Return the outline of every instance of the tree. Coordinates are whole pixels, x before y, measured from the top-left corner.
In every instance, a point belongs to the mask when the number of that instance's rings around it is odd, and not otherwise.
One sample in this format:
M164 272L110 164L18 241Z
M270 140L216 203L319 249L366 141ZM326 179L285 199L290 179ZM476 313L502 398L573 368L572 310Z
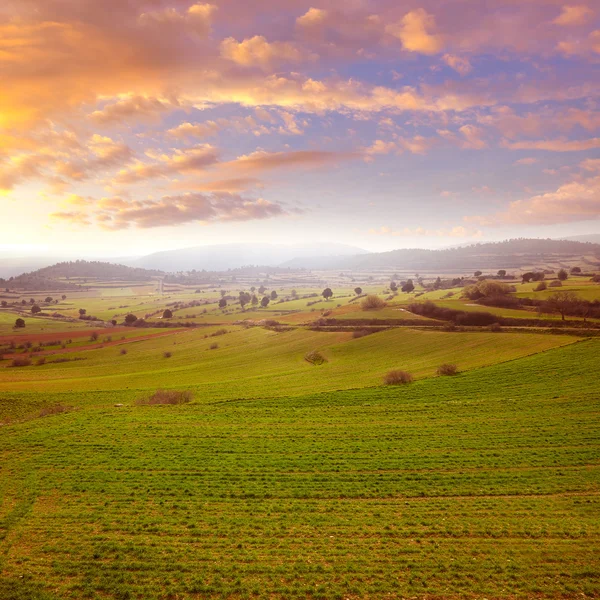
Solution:
M61 297L63 301L67 299L67 296L63 294Z
M24 299L22 299L21 303L22 305L26 305L27 303L28 302Z
M506 271L507 270L502 269L498 270L497 275L498 277L503 278L506 276Z
M274 290L273 289L270 296L271 300L276 300L278 296L276 291Z
M576 312L582 300L573 291L560 291L551 295L544 303L541 308L543 312L552 313L560 313L561 318L564 322L566 314L572 314Z
M45 302L47 303L51 303L53 300L53 298L49 296L45 298Z
M412 279L408 279L404 285L402 287L402 292L410 293L410 292L414 291L415 287L413 282Z
M32 314L36 314L41 312L41 308L36 304L34 304L31 308L31 312Z
M31 306L32 305L35 304L35 300L34 298L30 298L29 302Z
M474 272L474 276L476 277L480 277L482 275L482 271L478 270Z
M86 309L80 308L78 312L79 312L80 318L82 318L85 314L86 316Z
M227 292L225 291L227 290L220 290L220 294L222 298L224 298Z
M576 266L576 267L571 268L570 271L571 274L580 274L582 273L582 269L581 268Z
M291 293L292 298L297 298L297 294L298 295L296 290L292 288Z
M169 309L165 309L163 312L162 318L165 319L171 319L173 316L173 314L171 310Z
M8 304L7 301L3 300L1 303L1 305L3 308L7 307Z
M15 328L23 328L25 327L25 323L24 319L20 318L17 318L15 322Z
M533 279L534 275L535 274L531 272L527 272L522 274L522 282L523 284L528 283Z
M137 319L136 315L135 315L131 313L127 314L124 320L127 325L131 325L137 321Z
M242 310L244 309L245 305L249 303L251 300L251 295L247 292L241 291L239 294L239 300Z
M265 309L268 305L270 301L270 298L267 296L263 296L261 300L261 306Z
M322 293L322 296L327 300L329 300L333 295L333 293L331 289L329 288L325 288Z
M389 286L391 291L393 292L397 292L398 288L398 287L395 281L391 281L390 286Z
M266 289L264 285L260 284L262 285L258 288L258 293L261 295L265 293Z
M218 306L220 307L218 308L224 309L227 305L227 301L225 297L222 297L219 302Z
M361 295L363 290L362 289L361 287L356 287L354 290L354 291L357 296Z
M251 299L251 303L253 307L254 306L258 305L258 301L259 303L257 296L253 294Z
M557 274L557 276L560 281L564 281L568 279L568 274L566 270L564 269L560 269Z
M439 289L442 287L442 282L440 277L438 276L433 285L434 289L438 290Z
M255 285L254 287L253 285L250 289L251 292L254 293L256 289Z

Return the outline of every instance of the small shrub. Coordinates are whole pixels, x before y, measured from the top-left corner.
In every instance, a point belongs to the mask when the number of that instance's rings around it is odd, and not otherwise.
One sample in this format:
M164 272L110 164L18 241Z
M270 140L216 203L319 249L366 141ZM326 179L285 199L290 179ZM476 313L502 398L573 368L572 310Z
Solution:
M10 366L13 367L22 367L29 366L33 363L29 357L21 356L20 357L16 357L11 361Z
M562 287L562 282L559 280L552 280L548 285L548 287Z
M443 364L438 367L437 372L438 376L452 376L458 374L458 367L454 364Z
M542 281L538 283L538 285L533 290L537 292L546 290L548 286L547 285L545 281Z
M164 357L165 358L169 358L173 355L172 354L170 351L166 351L166 353L165 351L163 355Z
M219 344L215 342L211 344L209 348L210 350L214 350L219 348Z
M314 365L321 365L327 362L327 360L318 350L314 350L307 353L304 358L308 362Z
M99 334L97 332L93 332L90 336L90 341L97 341L99 337Z
M492 332L498 332L502 331L502 328L500 324L498 323L494 323L489 326L489 330Z
M126 355L128 351L126 350L128 349L123 348L120 350L120 354L122 355Z
M46 358L42 356L43 357L39 357L36 361L36 365L38 366L41 366L45 364L46 362Z
M159 389L152 395L138 399L136 402L137 405L177 405L191 402L193 395L192 391L188 390L163 390Z
M401 370L390 370L384 377L384 385L394 385L407 384L413 382L413 376L409 373L405 371Z
M369 295L361 301L361 308L364 310L378 310L383 308L386 306L386 302L381 299L375 295Z

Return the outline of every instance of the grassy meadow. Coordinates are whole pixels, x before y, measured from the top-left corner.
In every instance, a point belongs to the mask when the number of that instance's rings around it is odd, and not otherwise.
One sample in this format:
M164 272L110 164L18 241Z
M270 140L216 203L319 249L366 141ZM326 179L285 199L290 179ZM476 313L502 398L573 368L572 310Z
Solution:
M277 287L281 301L261 310L243 310L231 300L225 309L219 308L220 289L172 291L164 296L124 283L122 288L91 287L58 303L56 310L73 318L81 307L104 320L118 315L154 313L149 327L103 327L101 323L25 316L26 328L13 330L15 311L0 310L0 569L1 600L125 599L164 600L309 598L317 600L401 598L600 598L600 398L597 392L600 338L525 329L492 331L488 328L449 330L405 310L415 294L399 294L379 311L363 311L350 288L335 289L333 300L291 297L289 288ZM415 292L451 308L478 310L457 291ZM175 405L144 405L157 389L190 393L193 401ZM383 376L393 368L408 371L415 380L407 385L383 386ZM352 323L373 319L410 322L372 333ZM319 330L306 326L327 313L345 323L339 330ZM187 304L199 300L202 305L181 307L164 326L162 311L176 301ZM439 365L456 364L458 375L437 376ZM50 337L59 344L20 348L26 338L34 345ZM30 366L11 367L14 358L32 355ZM599 297L600 286L582 286L591 299ZM325 360L319 365L305 359L315 350ZM366 290L389 298L380 284ZM524 284L518 294L538 294ZM318 290L298 287L298 294L307 295ZM199 326L178 326L184 319Z

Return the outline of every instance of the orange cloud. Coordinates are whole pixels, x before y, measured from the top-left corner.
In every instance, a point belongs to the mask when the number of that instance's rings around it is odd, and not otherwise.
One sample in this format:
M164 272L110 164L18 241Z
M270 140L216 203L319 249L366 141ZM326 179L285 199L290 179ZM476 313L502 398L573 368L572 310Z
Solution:
M244 67L260 67L266 70L277 64L288 63L298 63L308 60L316 60L316 55L304 52L290 42L268 42L264 36L257 35L251 38L238 42L232 37L223 40L220 45L221 56Z
M408 12L399 22L387 26L386 31L393 36L401 40L404 48L409 51L429 55L439 53L443 46L442 40L439 35L429 32L435 29L435 21L434 17L421 8Z
M563 26L570 26L585 25L593 17L594 13L588 6L582 5L566 5L562 7L562 12L552 23Z
M50 214L52 220L65 222L76 225L91 225L95 222L105 229L115 230L131 228L147 229L159 227L175 226L193 222L226 221L244 221L264 219L291 214L280 204L263 199L248 199L232 193L219 192L210 194L189 193L178 196L166 196L159 200L146 200L127 202L119 198L106 199L100 202L88 212L82 211L61 211Z
M489 217L482 216L468 217L464 220L471 223L488 226L495 226L508 224L541 225L568 223L600 218L600 175L579 181L572 181L561 186L555 191L537 195L521 200L511 202L506 210Z
M593 138L585 140L569 140L565 139L545 140L525 141L504 143L504 146L514 150L542 150L556 152L574 152L600 148L600 138Z

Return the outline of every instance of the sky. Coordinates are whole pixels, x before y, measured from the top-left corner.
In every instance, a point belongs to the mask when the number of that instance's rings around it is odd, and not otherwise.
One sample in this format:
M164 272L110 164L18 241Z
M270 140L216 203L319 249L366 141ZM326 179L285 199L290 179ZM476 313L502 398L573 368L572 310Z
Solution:
M0 7L0 250L17 255L40 252L73 256L115 256L218 243L345 243L376 251L410 247L440 247L518 237L558 237L600 232L600 4L595 0L481 0L224 0L201 4L186 0L3 0Z

